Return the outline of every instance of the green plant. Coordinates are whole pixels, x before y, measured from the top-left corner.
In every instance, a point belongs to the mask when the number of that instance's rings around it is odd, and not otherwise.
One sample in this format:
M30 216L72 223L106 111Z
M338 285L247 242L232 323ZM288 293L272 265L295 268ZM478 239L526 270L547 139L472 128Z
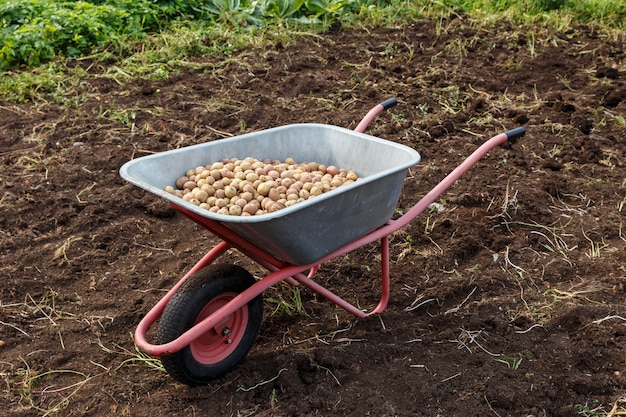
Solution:
M589 242L590 246L590 250L585 254L591 259L597 258L601 256L601 252L602 250L607 248L609 246L604 241L600 242L597 242L591 239L583 230L582 233L584 238Z
M624 207L625 205L626 207L626 195L618 204L618 211L621 213Z
M17 102L29 102L52 98L55 103L76 105L87 98L81 66L66 62L87 59L92 63L106 65L106 71L120 70L116 74L106 73L120 83L137 78L162 79L175 70L192 64L188 58L195 55L212 56L228 56L252 44L261 45L266 42L286 41L291 37L323 31L336 21L351 27L405 24L419 18L436 18L438 33L444 33L450 29L453 16L466 16L471 25L487 25L496 20L506 19L522 25L539 21L562 32L576 24L583 23L603 31L618 33L626 27L626 4L615 0L585 0L578 2L559 0L534 0L527 2L512 0L449 0L434 2L420 0L248 0L5 0L0 6L0 98ZM453 115L464 110L471 95L460 91L454 86L445 88L434 99ZM555 37L545 37L543 31L530 28L525 34L527 46L534 57L539 43L558 42ZM448 52L463 58L466 49L481 39L456 40L446 47ZM608 113L603 109L597 114L604 120L595 124L601 128L609 120L620 127L626 125L623 115ZM391 43L384 53L394 55L398 45ZM436 111L426 106L419 109L424 116ZM506 67L513 71L520 63L511 60ZM492 119L477 120L480 125L492 125ZM411 48L406 59L410 63L414 52Z
M255 3L249 4L242 3L240 0L213 0L204 4L203 9L219 23L235 26L241 26L245 27L251 25L259 25L261 22L259 10Z
M292 19L296 17L300 14L306 0L268 0L264 5L263 14L269 18L279 20L288 19Z
M510 368L514 370L520 369L519 368L523 360L523 358L509 357L502 357L500 358L496 358L495 361L501 363L505 364Z
M305 0L305 4L308 12L314 16L322 19L326 21L332 21L337 19L341 14L346 5L350 3L349 0Z
M586 417L598 417L607 415L604 409L598 400L593 400L591 407L588 403L582 404L575 404L573 408L579 414Z
M563 150L563 145L559 145L555 144L551 150L547 152L547 155L551 158L553 158L561 154Z
M393 114L392 116L393 120L398 122L405 123L409 120L407 118L405 115L400 113L401 114Z
M105 346L99 338L96 343L105 353L127 357L118 365L116 369L120 369L124 366L137 364L146 366L151 369L164 373L166 372L164 367L160 360L145 353L140 351L136 344L134 347L134 352L114 343L115 349L112 349Z
M144 29L128 11L109 5L96 5L83 1L60 3L41 0L31 0L25 4L15 1L10 1L0 6L0 21L3 25L0 29L0 69L7 69L16 64L26 64L30 66L37 66L52 59L58 54L73 57L112 45L118 45L122 36L138 36Z
M91 376L78 371L61 369L39 372L33 369L24 358L20 358L24 365L11 373L3 374L2 377L19 379L17 392L18 391L22 400L28 402L31 407L39 412L39 415L45 416L57 414L67 407L71 398L83 387L95 378L104 374L102 373ZM60 387L53 385L58 381L65 381L68 380L78 379L76 382Z
M296 314L304 316L309 316L302 303L300 288L284 282L281 282L275 295L266 297L264 300L272 306L272 316L276 315L291 316Z

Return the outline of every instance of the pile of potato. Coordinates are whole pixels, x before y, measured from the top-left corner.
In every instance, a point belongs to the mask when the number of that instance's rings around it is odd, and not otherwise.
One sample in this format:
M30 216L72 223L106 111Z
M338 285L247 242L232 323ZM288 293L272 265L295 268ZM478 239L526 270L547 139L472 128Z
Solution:
M277 211L360 179L355 172L312 162L297 163L291 158L287 158L284 162L267 160L262 161L249 157L242 160L234 158L224 160L205 166L201 166L189 170L176 181L176 187L166 186L165 191L180 197L204 209L220 214L239 216L260 215Z

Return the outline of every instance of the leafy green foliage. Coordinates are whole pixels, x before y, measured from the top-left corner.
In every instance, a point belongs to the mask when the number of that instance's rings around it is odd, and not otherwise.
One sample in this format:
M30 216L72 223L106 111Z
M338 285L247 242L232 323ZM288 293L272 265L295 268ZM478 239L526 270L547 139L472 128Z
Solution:
M623 29L626 28L626 3L622 0L589 0L578 2L572 0L567 3L576 19L582 23L593 22L600 22L604 24L609 24Z
M264 15L272 19L280 20L289 19L294 17L298 14L301 14L301 8L304 6L305 0L270 0L265 3L265 8L263 12Z
M204 4L200 10L206 11L219 23L235 26L259 25L262 20L256 3L248 5L244 4L239 0L213 0Z
M101 51L115 49L141 39L148 34L161 32L177 26L177 22L202 22L219 27L238 29L261 26L270 27L275 23L292 22L296 24L318 24L327 25L334 22L369 21L373 23L383 15L402 20L424 14L443 16L459 12L478 13L484 16L493 14L523 20L533 16L562 12L569 13L577 22L586 23L594 22L623 29L626 25L626 3L622 0L437 0L181 0L3 0L0 4L0 70L12 69L19 65L38 66L59 56L72 58Z
M48 3L42 0L32 0L25 2L15 0L4 3L0 8L0 21L2 25L0 32L0 67L5 69L17 63L24 63L30 66L37 66L59 54L71 57L77 56L95 49L118 43L121 36L125 34L141 35L143 28L131 20L126 11L107 5L96 5L80 1L68 3Z

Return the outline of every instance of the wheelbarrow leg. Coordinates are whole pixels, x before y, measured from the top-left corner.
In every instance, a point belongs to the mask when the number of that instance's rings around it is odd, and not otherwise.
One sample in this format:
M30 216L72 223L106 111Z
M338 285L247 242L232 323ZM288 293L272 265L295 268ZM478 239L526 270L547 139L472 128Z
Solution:
M293 278L300 283L343 309L359 318L364 318L382 312L387 306L390 294L389 241L387 236L380 238L381 244L381 278L382 284L381 297L376 308L369 312L365 312L345 300L311 279L312 278L301 273L293 275Z
M389 250L389 240L388 236L384 236L381 240L381 297L378 306L367 315L367 316L380 313L386 309L390 295L390 268L389 263L390 259Z

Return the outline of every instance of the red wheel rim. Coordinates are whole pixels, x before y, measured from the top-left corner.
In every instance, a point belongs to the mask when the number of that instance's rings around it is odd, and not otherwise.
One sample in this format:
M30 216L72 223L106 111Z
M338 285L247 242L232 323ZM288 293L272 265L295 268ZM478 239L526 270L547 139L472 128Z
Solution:
M248 311L247 304L227 317L215 327L193 341L190 345L190 349L194 359L200 363L207 365L215 364L227 358L236 348L243 337L248 323ZM238 294L234 293L223 293L210 301L202 310L199 314L194 324L198 323L213 313L233 299Z

